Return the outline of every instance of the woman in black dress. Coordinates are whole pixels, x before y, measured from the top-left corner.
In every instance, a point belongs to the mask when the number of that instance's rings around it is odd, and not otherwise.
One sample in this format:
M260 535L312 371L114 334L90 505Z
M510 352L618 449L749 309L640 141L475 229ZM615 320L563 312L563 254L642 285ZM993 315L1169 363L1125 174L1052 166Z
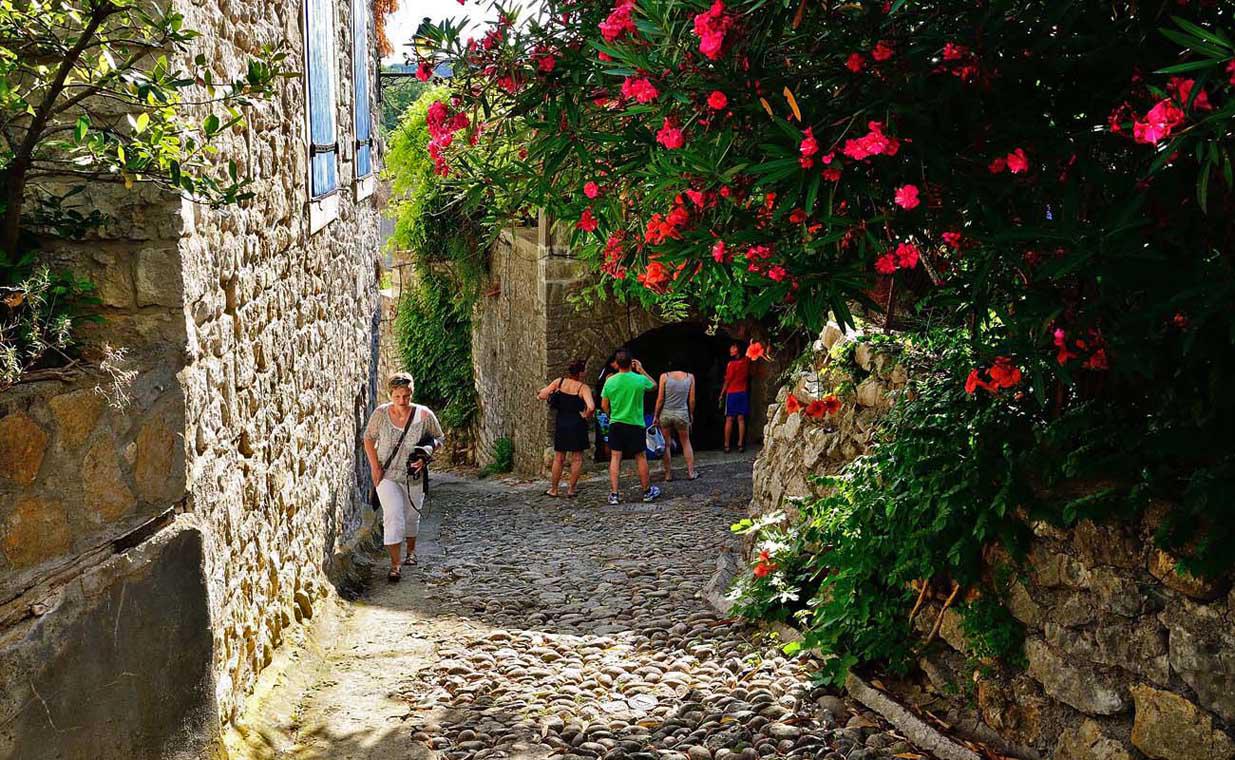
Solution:
M555 455L552 467L551 487L544 493L552 497L559 497L559 485L567 453L572 458L567 497L572 498L577 495L576 486L582 471L584 450L588 447L588 420L596 409L590 388L582 380L585 364L581 359L569 364L567 376L557 379L538 392L538 398L549 401L556 409L554 444Z

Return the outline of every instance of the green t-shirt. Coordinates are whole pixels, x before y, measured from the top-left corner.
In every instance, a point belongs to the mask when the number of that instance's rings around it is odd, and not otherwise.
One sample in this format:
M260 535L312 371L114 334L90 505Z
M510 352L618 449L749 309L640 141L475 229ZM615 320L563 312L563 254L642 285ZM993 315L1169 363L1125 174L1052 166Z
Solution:
M645 423L644 418L644 394L656 386L654 381L634 371L629 371L616 374L607 379L602 390L602 398L610 399L610 422L618 422L643 427Z

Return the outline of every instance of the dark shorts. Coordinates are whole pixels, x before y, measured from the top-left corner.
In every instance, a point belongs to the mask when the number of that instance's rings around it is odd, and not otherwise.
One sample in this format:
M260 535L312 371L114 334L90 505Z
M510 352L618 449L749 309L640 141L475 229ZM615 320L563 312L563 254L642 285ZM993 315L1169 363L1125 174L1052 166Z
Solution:
M611 423L608 437L610 449L631 456L646 453L646 430L642 426L616 422Z
M749 416L749 391L728 393L726 397L726 416Z

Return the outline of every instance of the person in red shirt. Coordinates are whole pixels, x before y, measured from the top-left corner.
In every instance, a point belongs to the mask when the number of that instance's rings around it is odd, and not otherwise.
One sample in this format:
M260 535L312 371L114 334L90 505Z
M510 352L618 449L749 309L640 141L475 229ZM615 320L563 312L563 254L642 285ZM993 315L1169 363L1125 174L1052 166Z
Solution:
M734 342L730 347L730 360L727 365L721 393L721 400L724 404L726 418L724 428L723 449L729 452L735 418L738 427L737 440L738 451L745 451L746 418L749 414L749 386L751 371L751 362L743 353L740 344Z

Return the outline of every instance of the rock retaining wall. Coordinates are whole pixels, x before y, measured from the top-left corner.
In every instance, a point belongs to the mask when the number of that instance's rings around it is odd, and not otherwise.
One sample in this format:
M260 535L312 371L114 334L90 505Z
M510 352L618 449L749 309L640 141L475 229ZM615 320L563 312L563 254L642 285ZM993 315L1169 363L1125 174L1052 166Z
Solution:
M959 612L942 612L941 639L920 661L921 673L897 686L904 698L922 705L954 726L978 716L1018 756L1075 760L1230 760L1235 749L1235 594L1226 583L1210 583L1175 572L1175 559L1153 547L1152 535L1164 505L1157 505L1139 525L1104 526L1084 521L1069 531L1038 523L1027 563L1011 586L1006 605L1027 630L1023 668L983 665L970 655ZM808 476L836 472L867 449L876 423L906 385L907 376L891 357L859 346L851 353L855 367L837 359L847 338L830 325L768 411L767 444L756 462L751 513L758 516L781 510L793 515L795 500L820 495ZM783 401L791 390L801 398L826 392L850 378L843 412L818 424L783 411ZM942 600L926 603L914 621L925 637L941 614ZM991 553L991 569L1008 560Z

